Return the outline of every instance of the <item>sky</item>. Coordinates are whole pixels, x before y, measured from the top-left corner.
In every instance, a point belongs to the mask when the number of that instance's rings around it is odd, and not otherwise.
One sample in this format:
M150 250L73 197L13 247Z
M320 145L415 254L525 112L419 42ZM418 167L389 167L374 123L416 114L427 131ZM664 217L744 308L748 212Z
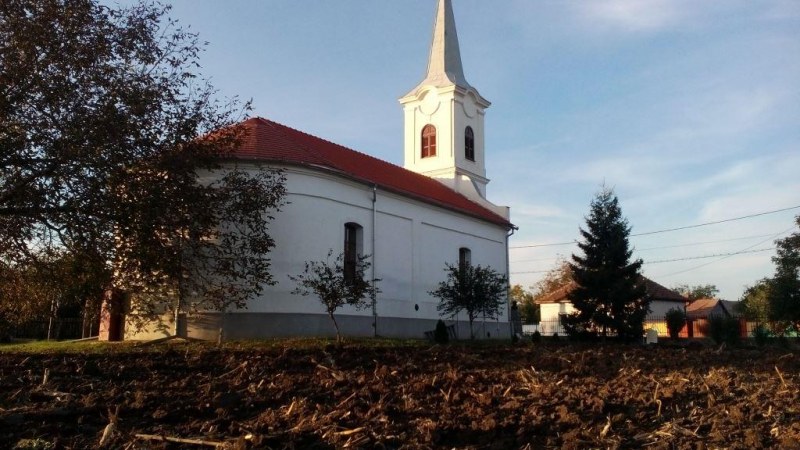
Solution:
M511 283L531 287L561 258L570 258L593 196L604 186L613 188L631 228L634 256L644 261L642 274L665 286L715 284L722 299L739 300L745 287L773 273L774 240L797 231L794 221L800 207L800 0L647 0L540 1L526 0L453 0L465 78L493 105L486 111L487 196L493 203L511 206L512 222L520 228L510 239ZM254 114L401 165L403 156L403 115L397 99L424 78L437 0L253 0L247 1L175 0L170 16L208 42L199 71L218 89L220 98L252 99Z

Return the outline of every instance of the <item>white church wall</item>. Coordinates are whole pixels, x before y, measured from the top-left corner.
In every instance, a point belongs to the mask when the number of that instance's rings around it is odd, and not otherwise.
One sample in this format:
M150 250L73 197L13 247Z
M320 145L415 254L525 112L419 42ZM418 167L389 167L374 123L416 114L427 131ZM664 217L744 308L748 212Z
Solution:
M381 291L377 297L377 314L379 318L392 318L436 320L440 317L436 307L439 301L428 294L445 276L445 262L456 263L460 246L471 250L473 264L488 265L505 274L505 228L500 226L378 189L375 207L375 248L372 247L373 219L373 187L334 175L314 170L293 167L287 169L287 203L276 216L270 227L270 233L276 241L276 247L270 254L273 275L278 283L274 286L267 286L260 297L251 301L244 313L325 314L319 299L291 294L296 285L287 276L302 273L304 261L324 259L331 248L337 256L343 249L344 224L348 222L355 222L362 226L362 253L374 255L372 260ZM369 317L374 314L371 308L360 310L345 306L337 314ZM505 309L499 322L508 322Z

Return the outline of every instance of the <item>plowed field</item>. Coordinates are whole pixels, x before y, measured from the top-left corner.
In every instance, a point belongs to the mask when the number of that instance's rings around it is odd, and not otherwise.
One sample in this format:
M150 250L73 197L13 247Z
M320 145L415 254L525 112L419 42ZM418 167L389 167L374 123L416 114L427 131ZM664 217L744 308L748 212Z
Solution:
M762 448L800 449L800 353L786 348L735 349L584 345L373 345L365 343L302 346L290 343L260 347L229 344L221 349L208 345L173 343L140 348L127 345L97 353L38 354L0 353L0 448L82 448L108 448L212 448L216 444L230 448L455 448L524 449L555 448L749 449Z

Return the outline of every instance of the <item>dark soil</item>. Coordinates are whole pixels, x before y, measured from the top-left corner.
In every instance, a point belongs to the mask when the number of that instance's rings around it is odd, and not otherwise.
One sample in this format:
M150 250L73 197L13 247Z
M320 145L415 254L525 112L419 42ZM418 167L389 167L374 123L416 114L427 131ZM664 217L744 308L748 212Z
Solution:
M618 346L497 345L475 346L373 346L357 344L309 348L293 346L262 348L211 347L175 343L99 354L42 355L0 353L0 448L98 448L105 428L118 417L104 448L210 448L216 442L231 448L448 448L529 449L552 448L752 449L763 448L800 449L800 353L785 349L736 349ZM160 443L157 436L206 442Z

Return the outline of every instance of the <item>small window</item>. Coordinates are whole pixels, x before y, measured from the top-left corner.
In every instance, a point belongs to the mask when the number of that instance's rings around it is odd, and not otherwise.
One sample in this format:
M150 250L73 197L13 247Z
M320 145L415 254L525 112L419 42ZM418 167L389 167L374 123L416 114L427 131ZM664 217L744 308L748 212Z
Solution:
M421 157L423 158L432 157L436 156L436 128L432 125L428 124L422 129L421 142Z
M465 130L465 158L471 161L475 161L475 141L473 129L468 125Z
M459 249L459 269L462 270L471 265L471 252L469 248L463 247Z
M344 268L343 266L345 282L352 283L356 276L356 270L361 247L361 243L362 227L356 223L345 223L344 252Z

